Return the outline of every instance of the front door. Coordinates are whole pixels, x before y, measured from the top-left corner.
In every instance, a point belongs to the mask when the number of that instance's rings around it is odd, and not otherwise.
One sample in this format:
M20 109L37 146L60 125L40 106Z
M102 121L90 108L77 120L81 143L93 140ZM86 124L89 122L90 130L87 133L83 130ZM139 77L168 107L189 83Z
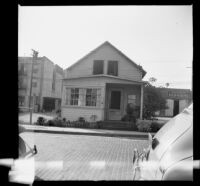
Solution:
M120 89L111 89L109 92L109 97L108 102L109 100L108 111L108 119L111 120L121 120L122 114L122 90Z

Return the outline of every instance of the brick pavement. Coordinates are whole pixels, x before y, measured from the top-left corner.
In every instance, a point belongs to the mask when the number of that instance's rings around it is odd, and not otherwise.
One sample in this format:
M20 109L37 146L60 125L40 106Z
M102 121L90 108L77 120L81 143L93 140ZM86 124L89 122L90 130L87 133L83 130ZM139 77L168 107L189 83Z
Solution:
M138 148L140 151L148 145L146 140L136 140L123 138L113 137L94 136L82 135L51 134L45 133L34 133L34 141L33 139L33 133L27 132L22 134L22 137L29 143L35 143L38 149L38 153L35 157L35 165L36 169L35 171L36 175L42 179L47 180L132 180L132 162L133 152L134 148Z

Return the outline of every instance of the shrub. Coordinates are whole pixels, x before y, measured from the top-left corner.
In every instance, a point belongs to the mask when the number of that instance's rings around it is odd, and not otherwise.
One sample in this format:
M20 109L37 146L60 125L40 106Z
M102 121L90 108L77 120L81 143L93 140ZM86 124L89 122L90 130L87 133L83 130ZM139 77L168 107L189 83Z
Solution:
M56 118L52 120L48 120L46 123L47 126L63 127L66 127L66 120L64 119L58 118Z
M47 126L55 126L55 122L52 120L48 120L46 123Z
M78 120L79 122L83 122L84 123L85 122L85 118L83 117L79 117Z
M131 126L131 128L133 131L137 131L138 129L137 124L136 126L136 121L132 122L130 122Z
M162 124L160 124L154 121L154 122L151 123L151 132L157 132L162 126Z
M91 115L90 119L91 119L92 122L95 122L97 120L98 116L96 115Z
M43 117L38 117L36 124L37 125L45 125L46 119Z
M96 124L97 122L97 127L98 129L102 128L102 121L97 121Z
M126 111L127 115L132 115L134 111L133 105L129 103L128 105L127 103Z
M136 122L136 118L134 108L132 104L128 104L126 108L126 115L123 116L121 120L124 121L134 122L135 123Z
M53 120L55 124L55 126L60 127L65 127L66 125L67 124L63 121L64 120L60 118L56 118Z
M138 129L138 131L143 132L151 132L151 124L152 122L148 120L138 120L136 124Z

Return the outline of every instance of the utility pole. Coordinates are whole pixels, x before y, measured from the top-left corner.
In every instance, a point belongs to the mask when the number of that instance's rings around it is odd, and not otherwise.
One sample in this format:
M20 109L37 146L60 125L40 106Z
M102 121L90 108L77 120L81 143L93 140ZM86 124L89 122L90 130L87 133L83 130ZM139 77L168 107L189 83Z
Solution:
M30 118L30 123L32 126L32 114L33 110L31 102L32 90L32 86L33 72L33 67L34 63L38 56L38 52L32 49L33 53L32 63L31 67L31 71L30 86L29 100L29 104ZM32 101L33 103L33 98Z

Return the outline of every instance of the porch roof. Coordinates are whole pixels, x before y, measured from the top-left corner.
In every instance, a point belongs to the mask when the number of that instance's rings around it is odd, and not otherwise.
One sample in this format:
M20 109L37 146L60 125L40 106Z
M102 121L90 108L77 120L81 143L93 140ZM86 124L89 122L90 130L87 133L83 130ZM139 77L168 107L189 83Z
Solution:
M93 75L87 76L77 77L67 78L63 79L64 81L78 79L93 78L99 78L101 77L108 78L121 81L127 81L128 84L128 82L131 83L143 84L147 83L147 81L143 81L133 80L125 78L117 77L118 76L114 76L102 74L100 75Z

